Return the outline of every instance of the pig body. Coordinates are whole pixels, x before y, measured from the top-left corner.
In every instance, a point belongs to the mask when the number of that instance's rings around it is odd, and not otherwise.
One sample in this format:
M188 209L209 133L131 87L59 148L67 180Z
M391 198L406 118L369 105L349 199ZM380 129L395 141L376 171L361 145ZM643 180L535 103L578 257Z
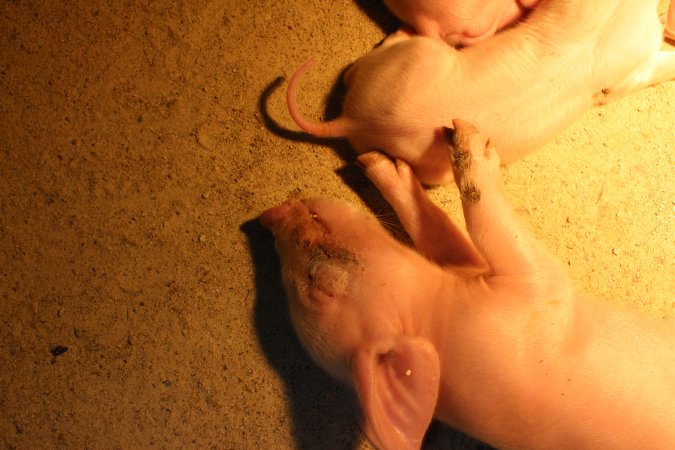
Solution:
M328 200L291 200L262 214L260 221L274 233L293 322L300 339L314 360L332 375L355 388L362 410L362 428L379 449L418 449L432 417L501 449L594 449L675 448L675 325L574 292L561 266L526 231L498 191L499 159L495 150L466 123L455 121L455 133L450 137L454 173L460 192L469 237L426 197L423 188L407 164L374 152L359 157L366 173L392 205L418 252L394 240L374 217L349 204Z
M675 52L661 51L663 27L656 12L657 0L605 0L593 2L582 0L542 0L524 22L476 45L458 50L433 39L410 35L402 31L393 34L379 47L360 58L345 73L344 80L347 90L341 116L330 122L315 122L307 119L299 111L295 101L295 93L300 76L313 64L312 58L299 68L290 80L287 95L289 114L302 129L317 136L347 138L359 154L379 150L409 163L425 184L437 184L451 181L452 173L440 128L456 117L461 117L474 124L482 134L489 136L498 149L502 163L508 163L543 145L590 108L646 86L675 78Z
M491 36L497 31L514 24L536 5L537 0L522 2L515 0L460 1L454 0L383 0L388 8L403 22L415 29L419 34L444 41L453 46L465 46L472 45Z

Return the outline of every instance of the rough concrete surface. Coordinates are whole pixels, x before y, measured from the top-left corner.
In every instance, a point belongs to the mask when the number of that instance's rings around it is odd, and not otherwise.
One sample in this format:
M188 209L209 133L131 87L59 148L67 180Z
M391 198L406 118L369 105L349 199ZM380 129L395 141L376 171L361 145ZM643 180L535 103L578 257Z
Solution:
M103 1L7 0L0 3L0 445L5 449L98 448L338 449L369 448L357 426L349 391L324 375L303 352L290 327L271 238L256 222L257 215L291 195L332 196L358 202L382 214L390 214L375 189L363 177L346 142L305 139L285 110L285 80L310 54L320 55L318 66L303 79L298 104L309 117L318 118L337 101L334 93L341 70L397 26L378 0L263 0ZM675 82L650 88L590 112L543 149L504 169L501 187L525 224L564 262L579 289L672 320L675 315L674 211ZM425 448L476 448L478 443L436 423L429 434ZM433 189L430 195L454 217L460 217L457 189L450 185Z

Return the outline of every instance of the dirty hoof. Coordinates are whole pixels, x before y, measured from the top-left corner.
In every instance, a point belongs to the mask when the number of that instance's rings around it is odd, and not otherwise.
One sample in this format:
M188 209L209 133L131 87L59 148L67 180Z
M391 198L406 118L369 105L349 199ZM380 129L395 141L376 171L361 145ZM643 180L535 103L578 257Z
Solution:
M477 156L483 154L485 149L486 143L474 126L467 122L456 118L453 122L454 130L446 127L443 130L449 146L450 154L456 181L459 189L462 201L469 203L475 203L479 201L481 197L481 193L477 185L475 164L478 160Z

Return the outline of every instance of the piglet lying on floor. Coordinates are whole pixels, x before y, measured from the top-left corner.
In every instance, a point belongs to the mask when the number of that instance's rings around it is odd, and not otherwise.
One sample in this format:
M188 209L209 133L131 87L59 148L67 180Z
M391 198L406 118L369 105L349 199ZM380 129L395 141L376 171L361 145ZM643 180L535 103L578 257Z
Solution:
M465 46L472 45L491 36L499 30L514 24L533 8L539 0L388 0L383 0L388 8L402 21L416 30L419 34L444 41L453 46L461 45Z
M329 200L290 200L263 213L260 221L275 235L294 326L303 345L322 368L357 391L362 413L362 428L379 449L418 449L432 417L501 449L673 449L675 440L675 326L575 292L559 264L524 229L500 193L498 185L499 163L497 153L469 124L456 120L454 133L448 132L455 176L460 192L470 240L441 210L430 201L408 165L373 152L359 157L367 175L391 204L420 254L393 239L375 218L350 204Z
M541 0L525 21L478 44L458 50L436 40L399 31L386 39L382 45L357 60L345 73L344 82L347 89L341 116L332 121L315 122L303 117L296 104L295 93L300 78L313 64L312 58L301 66L290 79L287 94L288 110L293 119L304 130L319 137L345 137L360 155L377 149L412 166L417 177L427 184L447 183L453 178L441 128L456 117L461 117L473 124L495 144L502 163L509 163L545 144L593 106L602 104L652 84L675 79L675 51L661 50L664 29L657 12L658 0Z

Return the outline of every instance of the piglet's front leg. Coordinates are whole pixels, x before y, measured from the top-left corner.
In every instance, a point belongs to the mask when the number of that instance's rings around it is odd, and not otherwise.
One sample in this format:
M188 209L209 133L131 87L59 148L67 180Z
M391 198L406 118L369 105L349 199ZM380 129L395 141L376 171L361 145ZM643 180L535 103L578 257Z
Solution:
M479 266L485 268L485 262L463 231L437 206L427 197L421 184L408 164L402 160L392 160L380 152L369 152L358 157L357 161L364 168L365 174L379 190L387 202L391 205L416 248L429 259L441 265Z
M459 188L467 229L475 246L488 263L490 270L487 280L492 282L505 281L530 288L549 288L560 296L560 286L567 286L566 277L558 264L540 245L521 223L502 195L499 188L499 157L493 146L470 124L457 118L453 122L454 129L444 129L450 152L456 184Z

